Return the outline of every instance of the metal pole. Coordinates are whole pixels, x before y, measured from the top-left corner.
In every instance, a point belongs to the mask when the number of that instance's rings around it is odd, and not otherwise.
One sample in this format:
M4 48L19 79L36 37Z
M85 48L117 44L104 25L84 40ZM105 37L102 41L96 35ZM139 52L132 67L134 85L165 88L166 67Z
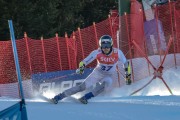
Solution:
M10 31L11 39L13 50L14 57L16 69L16 72L17 76L20 89L20 96L22 100L23 101L24 101L24 97L22 84L22 80L20 70L19 64L17 51L15 39L13 25L12 20L8 20Z
M119 50L121 48L120 44L121 38L121 0L118 0L118 6L119 20L119 28L118 35L117 39L118 38L117 42L117 46Z
M47 72L47 66L46 61L45 48L44 44L43 35L41 38L41 42L43 55L44 64L45 72Z
M120 8L121 4L121 0L118 0L118 6L119 16L121 16L121 6Z
M61 55L59 43L59 40L58 33L56 33L56 40L58 53L58 57L60 70L62 70Z
M176 54L176 49L175 40L174 34L174 30L173 26L174 28L173 23L172 9L172 4L170 0L169 0L169 4L170 14L171 28L172 35L173 43L174 54L174 58L175 68L177 68ZM174 12L174 11L173 10L173 12Z
M26 44L27 53L29 65L30 71L31 76L32 74L32 66L30 56L30 51L28 42L27 33L25 31L24 36L24 37Z
M11 39L13 50L14 57L16 69L17 79L18 77L18 82L20 90L20 95L21 99L20 104L21 118L23 120L28 120L26 109L25 104L24 94L23 92L22 81L20 69L18 57L18 55L17 51L15 38L14 33L13 25L12 20L8 20L9 27L10 29L10 33Z

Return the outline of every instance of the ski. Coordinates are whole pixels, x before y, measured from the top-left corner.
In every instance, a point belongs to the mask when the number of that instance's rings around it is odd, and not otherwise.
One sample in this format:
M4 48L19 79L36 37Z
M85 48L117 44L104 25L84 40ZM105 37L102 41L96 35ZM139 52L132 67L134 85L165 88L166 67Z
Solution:
M39 98L44 101L53 103L52 99L45 96L41 94L39 94L38 97Z
M80 99L81 98L76 98L72 96L70 96L66 98L62 101L64 102L69 102L73 103L71 102L78 103L87 104L87 100L86 102ZM37 96L39 97L37 98L39 98L44 101L55 104L58 104L58 102L53 100L53 98L48 98L45 96L41 94ZM61 101L59 101L59 103L63 102Z

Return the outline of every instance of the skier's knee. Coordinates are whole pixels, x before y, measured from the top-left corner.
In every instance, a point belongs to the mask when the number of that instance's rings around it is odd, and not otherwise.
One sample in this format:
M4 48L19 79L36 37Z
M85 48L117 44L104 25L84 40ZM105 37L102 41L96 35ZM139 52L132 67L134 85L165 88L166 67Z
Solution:
M110 87L112 84L112 79L109 77L106 78L102 80L105 82L105 86L108 87Z
M84 91L86 88L85 82L82 83L78 86L80 87L80 91Z
M100 82L96 84L96 86L92 91L93 95L96 96L104 91L106 82L104 80L101 84Z
M85 90L86 86L85 88L85 83L83 83L81 84L76 86L64 91L63 93L67 96L69 96L77 93Z

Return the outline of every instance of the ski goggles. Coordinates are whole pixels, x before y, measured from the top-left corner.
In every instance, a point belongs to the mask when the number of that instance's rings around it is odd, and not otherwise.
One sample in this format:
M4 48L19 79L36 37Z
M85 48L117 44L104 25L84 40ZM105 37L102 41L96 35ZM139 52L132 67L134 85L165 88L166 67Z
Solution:
M105 43L107 44L103 44L102 43L101 48L111 48L112 47L110 43Z

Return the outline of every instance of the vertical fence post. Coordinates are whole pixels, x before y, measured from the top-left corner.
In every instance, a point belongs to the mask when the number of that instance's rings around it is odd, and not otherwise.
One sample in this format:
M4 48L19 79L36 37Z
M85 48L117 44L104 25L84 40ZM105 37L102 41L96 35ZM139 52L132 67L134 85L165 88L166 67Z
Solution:
M28 41L27 34L28 33L24 32L24 37L26 44L27 54L29 66L31 76L32 74L32 68L30 56L29 46Z
M79 27L78 30L78 32L80 40L81 49L82 53L82 58L84 59L85 58L84 53L84 51L82 41L81 31Z
M126 30L128 37L127 35L128 39L128 45L130 53L130 61L132 68L132 77L133 79L132 79L134 83L134 71L132 60L132 50L131 52L132 41L130 40L130 36L128 23L126 11L124 14L125 18Z
M77 44L75 34L74 30L73 32L73 37L74 49L75 58L74 62L75 66L75 69L77 69L77 63L78 65L77 60Z
M157 33L158 41L158 51L160 55L160 64L162 61L162 56L161 43L160 38L159 25L158 12L158 10L155 4L155 12L156 26Z
M173 7L174 15L174 19L175 33L176 44L177 50L176 48L177 51L175 52L180 52L178 40L177 33L178 35L177 30L177 19L176 12L175 3L173 3Z
M108 17L110 29L111 36L113 37L114 33L113 35L113 30L112 25L111 16L109 14Z
M117 46L114 47L118 47L118 46L118 42L116 38L116 42L115 42L115 38L113 30L111 17L112 16L108 15L109 24L110 30L111 35L113 39L114 40L112 41L117 44Z
M43 35L41 38L42 47L43 55L44 64L45 72L47 72L46 60L45 53L44 44Z
M68 59L69 69L73 68L72 67L71 68L72 64L70 60L70 55L68 42L68 36L66 32L65 35L65 39L67 51L68 55Z
M96 48L98 48L98 42L99 44L98 40L96 28L96 26L95 22L93 22L93 26L95 35L96 44Z
M14 58L16 69L17 76L19 84L20 90L20 96L24 101L24 96L22 84L22 80L20 68L18 57L17 49L16 44L14 33L13 24L12 25L12 20L8 20L10 31L11 39L13 50Z
M60 70L62 70L61 55L60 51L59 40L58 33L56 33L55 36L56 36L56 40L58 53L59 66Z
M144 37L145 34L143 34L143 38L144 46L145 55L148 56L147 47L146 41ZM144 23L143 18L143 14L142 9L139 9L139 11L141 15L142 19L141 18L141 23ZM147 60L148 70L150 76L150 64ZM144 29L144 27L142 26L143 31Z
M20 104L21 102L20 106L21 108L20 107L21 111L21 119L25 120L29 119L27 118L27 114L25 104L25 100L23 91L22 82L22 78L20 68L18 57L17 49L16 45L16 41L15 38L13 25L12 20L8 20L9 27L10 29L10 33L11 39L13 50L14 58L16 70L18 80L18 84L20 89L19 93L20 92L21 101Z
M169 7L170 15L171 25L172 37L173 41L174 55L175 68L177 68L176 58L176 54L175 41L174 35L173 24L173 20L172 16L173 18L172 13L172 9L171 5L172 5L170 0L169 1ZM175 12L175 11L174 10L174 12Z

